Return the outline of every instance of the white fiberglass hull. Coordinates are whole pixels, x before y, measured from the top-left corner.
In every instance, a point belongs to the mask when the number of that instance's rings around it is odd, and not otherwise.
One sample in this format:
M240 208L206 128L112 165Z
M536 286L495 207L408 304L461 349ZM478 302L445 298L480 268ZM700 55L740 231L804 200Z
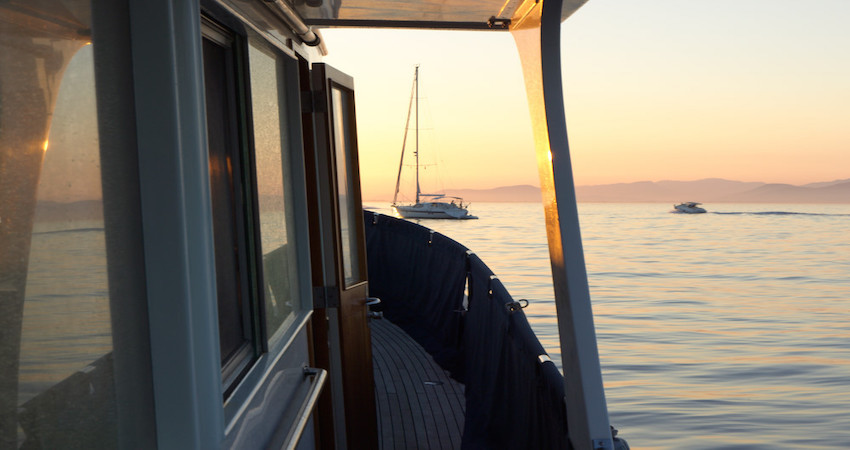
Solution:
M670 212L677 213L682 213L691 214L704 213L708 212L703 208L697 205L700 204L681 204L677 205L674 205L674 210Z
M407 219L477 219L477 217L468 214L468 210L451 203L433 202L419 203L409 205L396 205L392 208L397 216Z

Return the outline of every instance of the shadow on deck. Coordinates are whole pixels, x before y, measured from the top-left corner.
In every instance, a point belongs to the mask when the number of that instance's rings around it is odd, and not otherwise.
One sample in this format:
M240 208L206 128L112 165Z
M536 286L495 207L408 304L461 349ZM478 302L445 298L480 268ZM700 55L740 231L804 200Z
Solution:
M460 449L464 423L465 398L463 385L452 379L446 373L422 347L397 326L385 320L371 320L379 440L382 449Z

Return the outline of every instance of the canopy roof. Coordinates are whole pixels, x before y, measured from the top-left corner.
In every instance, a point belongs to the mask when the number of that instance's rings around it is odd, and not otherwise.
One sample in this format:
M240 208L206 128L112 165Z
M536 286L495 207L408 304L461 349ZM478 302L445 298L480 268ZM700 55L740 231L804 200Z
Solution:
M305 0L301 2L293 2L295 9L307 25L334 27L345 26L368 27L392 27L506 30L520 25L528 14L537 6L541 4L540 0L466 0L462 1L442 0ZM588 0L563 0L562 20L567 18Z
M315 27L363 27L505 30L518 28L534 9L542 4L541 0L315 0L278 0L295 11L306 26ZM72 30L85 40L89 21L87 2L78 0L0 0L0 8L12 18L25 19L19 26L27 28ZM263 23L269 19L262 19L263 15L251 12L265 10L269 0L218 0L230 5ZM588 0L563 0L561 20L565 20Z

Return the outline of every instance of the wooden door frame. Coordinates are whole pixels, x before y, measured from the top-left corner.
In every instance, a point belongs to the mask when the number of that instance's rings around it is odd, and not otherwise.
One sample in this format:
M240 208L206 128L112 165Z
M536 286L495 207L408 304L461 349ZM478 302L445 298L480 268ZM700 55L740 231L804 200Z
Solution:
M309 180L309 218L311 222L311 243L314 295L313 335L316 364L330 372L331 388L321 401L317 428L323 430L319 440L321 448L377 448L377 423L372 366L370 334L365 299L368 293L365 246L365 232L363 222L356 135L353 79L325 64L315 63L309 71L310 87L304 94L304 135L313 138L310 142L305 138L305 150ZM356 227L358 253L356 260L360 270L360 281L346 288L344 278L339 193L331 91L334 85L351 94L349 107L346 113L352 135L349 168L353 181L352 192L356 212L351 224ZM306 62L302 67L302 75L307 75ZM329 434L328 427L333 427L335 432Z

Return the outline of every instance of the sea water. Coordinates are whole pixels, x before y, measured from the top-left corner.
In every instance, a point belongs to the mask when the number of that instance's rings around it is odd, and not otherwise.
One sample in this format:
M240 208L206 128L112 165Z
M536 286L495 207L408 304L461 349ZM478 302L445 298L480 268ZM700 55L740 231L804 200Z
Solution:
M579 204L579 216L610 420L633 448L756 449L850 448L850 205L708 205L708 214L670 214L671 204ZM540 341L560 367L559 345L542 205L529 203L477 204L470 208L479 220L423 220L419 223L454 238L477 253L497 275L514 297L530 300L526 314ZM390 212L385 204L371 204L379 212Z
M670 204L579 204L579 214L610 420L634 449L668 448L835 449L850 446L850 205L709 205L707 215L669 214ZM81 222L37 228L33 238L24 320L20 378L21 403L111 349L103 225ZM495 272L515 298L529 299L526 315L541 342L560 367L559 345L542 206L534 203L480 204L471 207L480 220L424 220L419 223L452 237L476 252ZM388 204L367 203L367 207L389 214ZM62 340L44 359L46 349L73 333L76 340ZM65 305L57 317L56 305Z

